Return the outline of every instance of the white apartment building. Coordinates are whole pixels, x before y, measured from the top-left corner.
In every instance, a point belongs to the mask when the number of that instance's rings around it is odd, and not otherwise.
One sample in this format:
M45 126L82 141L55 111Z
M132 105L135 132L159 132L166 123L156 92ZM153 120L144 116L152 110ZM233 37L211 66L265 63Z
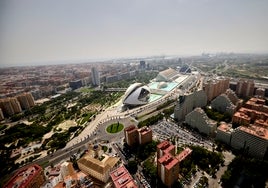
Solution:
M194 111L193 111L187 115L186 116L185 120L187 124L191 126L192 128L196 128L202 133L204 133L208 135L213 136L215 135L215 133L217 126L217 122L212 120L208 118L205 112L200 108L195 108Z

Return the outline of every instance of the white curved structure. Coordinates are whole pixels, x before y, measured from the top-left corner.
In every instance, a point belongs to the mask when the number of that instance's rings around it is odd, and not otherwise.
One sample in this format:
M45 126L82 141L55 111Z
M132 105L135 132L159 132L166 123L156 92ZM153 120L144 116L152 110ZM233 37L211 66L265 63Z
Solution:
M148 86L146 86L141 83L135 83L131 85L130 85L128 89L126 91L125 95L123 99L123 104L126 105L135 106L140 105L147 104L149 99L150 94L150 90Z

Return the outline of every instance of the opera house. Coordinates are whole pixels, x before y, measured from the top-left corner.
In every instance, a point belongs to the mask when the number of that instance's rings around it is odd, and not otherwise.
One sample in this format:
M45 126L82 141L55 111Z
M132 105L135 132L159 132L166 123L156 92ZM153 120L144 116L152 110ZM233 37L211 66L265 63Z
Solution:
M149 101L150 95L150 91L149 87L144 85L141 83L135 83L131 85L130 85L128 89L126 91L125 95L123 99L123 104L127 106L135 106L147 104Z

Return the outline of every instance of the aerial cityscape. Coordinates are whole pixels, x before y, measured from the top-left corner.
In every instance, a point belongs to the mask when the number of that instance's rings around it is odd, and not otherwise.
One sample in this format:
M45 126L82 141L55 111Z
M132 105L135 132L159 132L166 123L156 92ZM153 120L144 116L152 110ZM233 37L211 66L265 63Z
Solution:
M179 0L163 1L159 0L137 1L114 0L108 1L58 1L50 0L42 1L28 0L24 2L16 0L12 1L2 0L0 6L0 186L4 188L175 188L253 188L268 188L268 43L267 39L268 27L268 2L264 0L257 1L243 0L232 1L196 0Z
M130 59L92 63L1 68L1 97L0 101L1 133L1 176L6 187L119 187L226 187L249 184L259 187L267 186L267 176L265 172L268 156L268 101L267 65L268 55L236 54L203 55L184 58L157 57L140 60ZM257 69L263 69L262 73L256 74ZM244 59L250 62L245 64ZM251 67L250 71L246 66Z

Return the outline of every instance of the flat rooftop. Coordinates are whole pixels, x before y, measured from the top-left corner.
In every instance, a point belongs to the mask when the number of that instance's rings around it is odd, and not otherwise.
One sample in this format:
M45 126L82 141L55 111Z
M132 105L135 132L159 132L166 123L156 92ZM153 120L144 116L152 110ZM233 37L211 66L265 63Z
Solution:
M242 126L239 127L240 130L252 135L256 136L263 139L268 140L268 130L262 127L251 125L253 126L248 127Z
M172 156L171 154L167 153L166 154L159 158L158 160L160 164L163 164L165 168L169 170L179 163L179 160Z

